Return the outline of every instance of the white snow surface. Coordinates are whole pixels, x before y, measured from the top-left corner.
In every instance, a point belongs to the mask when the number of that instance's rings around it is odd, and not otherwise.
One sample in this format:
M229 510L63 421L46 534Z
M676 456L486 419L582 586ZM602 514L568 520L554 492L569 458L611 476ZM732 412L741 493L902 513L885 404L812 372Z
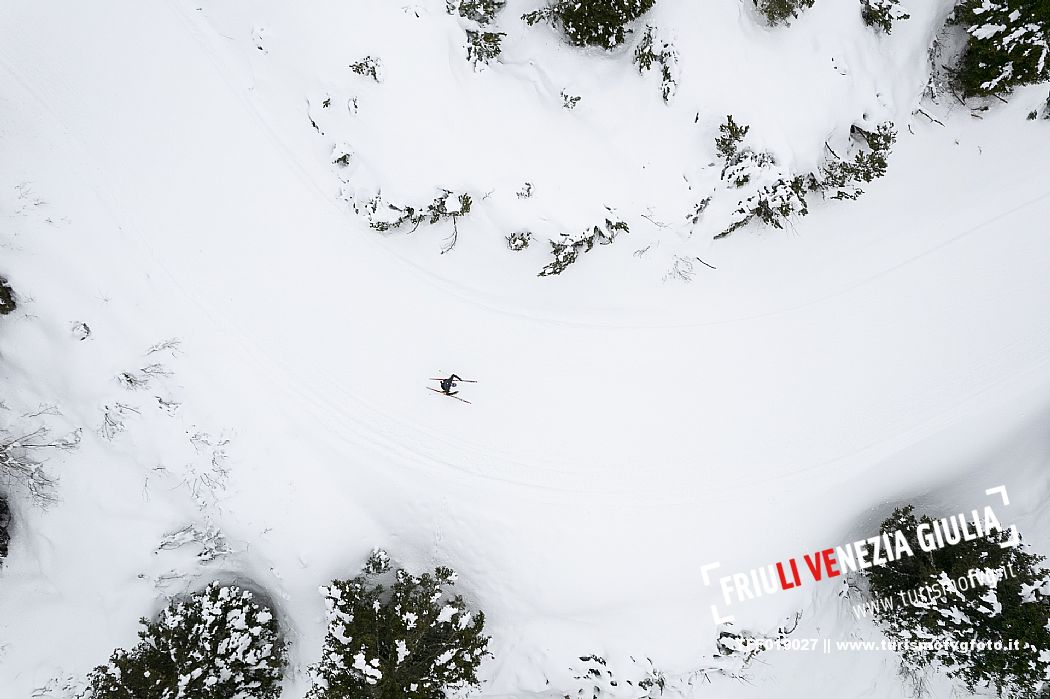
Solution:
M196 1L9 2L0 7L0 270L20 295L19 311L0 320L0 415L7 426L48 405L57 430L84 429L79 449L51 456L46 467L60 478L56 503L44 511L15 494L12 551L0 570L0 697L62 696L60 686L134 643L137 619L213 579L237 580L271 599L292 645L285 697L303 697L325 633L321 584L354 574L377 544L412 571L448 564L460 574L457 589L486 614L495 657L484 663L482 697L559 696L580 656L598 653L619 669L634 655L675 676L706 665L717 637L702 565L736 573L867 536L901 502L949 515L988 503L985 488L1008 486L1006 517L1038 551L1050 552L1050 311L1050 124L1024 118L1045 99L1046 86L1024 89L976 116L951 98L919 102L928 77L927 50L951 3L903 2L911 17L883 36L864 26L856 3L820 0L788 28L765 28L748 2L663 0L643 19L672 38L680 57L678 94L664 105L656 74L640 76L629 59L634 40L611 52L568 47L552 28L516 19L536 3L512 0L497 22L506 35L502 60L476 72L464 58L464 26L439 0L287 3ZM750 141L796 172L810 171L858 125L894 120L899 133L887 174L855 202L820 202L785 231L750 226L712 241L734 201L720 183L712 139L727 113L751 126ZM727 679L694 687L695 697L906 696L892 653L780 653L768 653L746 683ZM738 627L770 632L801 609L800 638L879 638L871 621L857 622L831 581L733 607ZM474 211L458 220L456 247L441 255L451 224L380 235L352 210L345 196L428 203L443 188L473 195ZM560 277L536 277L550 255L545 240L601 222L610 206L632 230L584 255ZM191 523L217 526L232 552L199 561L192 546L156 551L163 537ZM460 386L469 406L425 391L429 378L452 372L479 382ZM171 374L129 391L113 377L158 362ZM98 435L106 405L135 408L112 441ZM347 66L369 54L382 60L382 83L352 73ZM700 257L691 282L665 278L677 258ZM538 235L526 252L507 251L505 236L522 227ZM717 188L716 201L696 228L684 223L695 203ZM349 168L331 165L333 146L354 150ZM575 110L563 109L561 91L583 97ZM79 342L70 328L85 321L92 336ZM934 696L947 696L951 684L933 677ZM146 353L172 337L177 348ZM536 195L516 198L526 181Z

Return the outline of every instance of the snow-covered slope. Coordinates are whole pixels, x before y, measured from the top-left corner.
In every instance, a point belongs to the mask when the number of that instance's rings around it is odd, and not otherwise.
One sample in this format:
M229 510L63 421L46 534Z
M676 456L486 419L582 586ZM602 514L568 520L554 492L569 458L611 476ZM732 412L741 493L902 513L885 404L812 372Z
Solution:
M134 638L136 622L173 595L215 578L248 580L274 598L293 644L287 697L302 697L324 633L320 584L355 572L369 549L383 544L408 568L448 563L460 573L465 595L487 612L495 657L484 668L487 697L560 691L579 655L646 656L671 675L695 670L714 649L713 591L701 581L701 567L715 560L734 572L860 537L902 501L963 510L985 501L984 489L1004 483L1011 492L1010 514L1037 549L1050 550L1046 509L1050 372L1048 122L1024 120L1046 89L1026 89L977 117L950 100L923 106L944 124L914 114L927 78L926 50L950 3L908 3L911 17L886 38L864 27L853 4L821 0L788 29L760 27L748 3L662 0L645 20L669 33L681 55L678 93L665 106L655 75L638 76L627 47L610 53L570 48L550 29L517 20L532 4L512 1L500 17L504 59L477 73L463 57L463 27L439 2L191 3L44 3L16 0L0 8L0 267L21 297L19 312L0 321L3 420L13 426L46 406L55 431L84 429L78 450L53 455L47 467L60 478L57 503L43 511L18 498L12 552L0 572L0 696L25 697L55 678L78 677ZM729 112L750 125L756 143L793 171L809 171L857 125L893 120L900 131L887 174L856 202L820 202L789 230L746 228L713 242L734 202L721 187L712 143L718 125ZM896 697L904 692L891 654L773 654L751 680L696 687L695 696L796 696L819 683L828 695ZM736 623L769 631L802 608L804 635L844 638L876 632L855 621L831 584L741 605ZM459 221L455 248L442 255L451 225L380 235L351 207L380 191L394 201L430 201L439 188L472 193L476 210ZM535 276L550 256L543 240L592 225L613 207L632 229L556 277ZM192 523L219 528L233 552L202 564L188 548L156 551L164 535ZM477 380L465 405L426 392L427 378L452 371ZM350 72L348 65L369 54L383 61L381 84ZM520 227L535 231L538 244L512 254L503 238ZM143 388L128 390L113 377L154 365ZM685 218L712 190L718 197L697 227ZM331 165L330 152L344 142L354 151L348 169ZM677 261L698 258L690 279L668 276ZM127 429L106 435L106 411ZM583 98L572 111L562 106L562 91ZM71 332L78 321L91 327L86 341Z

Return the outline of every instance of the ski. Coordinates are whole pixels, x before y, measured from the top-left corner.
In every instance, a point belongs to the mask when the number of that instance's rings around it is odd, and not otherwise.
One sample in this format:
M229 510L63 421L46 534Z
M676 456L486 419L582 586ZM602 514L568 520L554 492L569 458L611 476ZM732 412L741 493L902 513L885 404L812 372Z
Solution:
M478 381L476 380L456 379L457 382L464 382L475 383ZM445 380L445 377L440 377L438 378L432 378L428 380L442 381Z
M453 398L465 403L470 404L472 403L470 401L459 397L460 396L446 394L442 391L435 389L431 387L426 387L427 389L439 394L443 395L447 397Z

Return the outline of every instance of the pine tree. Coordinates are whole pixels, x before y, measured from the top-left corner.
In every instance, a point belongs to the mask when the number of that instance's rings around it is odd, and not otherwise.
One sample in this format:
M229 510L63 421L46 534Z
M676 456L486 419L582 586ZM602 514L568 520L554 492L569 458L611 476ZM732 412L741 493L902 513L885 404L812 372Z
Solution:
M171 604L156 621L141 619L145 628L139 632L141 642L130 650L117 649L108 664L95 668L89 676L87 699L277 699L286 662L284 645L280 639L277 621L269 610L255 602L251 593L236 587L212 583L202 592Z
M715 151L726 161L721 173L721 179L729 182L734 188L741 188L753 181L759 180L777 164L772 154L765 152L757 153L750 148L742 145L743 141L750 129L750 126L737 124L732 115L727 115L726 122L719 126L720 135L715 138Z
M1050 79L1050 3L1045 0L964 0L957 9L957 20L965 26L969 39L960 63L958 74L959 83L965 95L976 96L1006 93L1017 87Z
M475 25L466 28L467 46L466 44L467 59L476 66L487 64L498 58L502 49L502 41L506 33L486 30L495 21L496 17L506 4L506 0L446 0L448 14L457 14Z
M365 204L365 211L368 217L370 227L381 232L395 230L411 224L413 232L424 223L433 225L449 218L455 225L458 218L469 214L473 203L472 197L468 193L456 194L449 190L442 190L442 193L426 206L395 205L384 201L380 194Z
M678 53L670 42L657 39L655 27L647 26L634 52L633 60L641 74L653 69L657 64L660 68L662 95L664 103L668 103L676 91L678 83L675 75L677 68Z
M0 315L7 315L14 311L17 307L14 291L3 276L0 276Z
M805 196L814 181L813 175L794 175L779 168L773 154L766 152L757 152L742 144L749 131L749 126L739 124L728 114L726 121L719 128L720 135L715 139L715 151L726 160L720 177L738 190L750 184L751 193L740 200L727 228L717 235L716 239L725 237L756 218L777 228L782 228L784 220L795 215L808 215L808 207Z
M308 699L443 699L448 691L478 685L477 672L486 654L489 638L483 635L484 613L471 611L461 596L453 596L445 589L454 586L456 575L446 566L415 577L401 568L391 574L389 555L377 549L369 558L361 575L351 579L334 581L322 589L327 609L328 629L320 663L312 668L315 682Z
M537 276L550 276L560 274L572 264L576 262L581 253L591 252L595 244L606 245L612 243L619 234L629 232L628 224L622 220L606 218L603 225L595 225L574 238L566 234L557 242L551 241L553 260L549 263L539 272Z
M822 166L819 180L815 180L815 188L831 193L832 198L856 200L864 192L856 184L860 182L870 182L885 175L888 168L888 156L896 138L896 131L892 122L883 122L872 133L854 125L851 130L855 142L861 142L867 147L856 152L852 160L843 159L834 154L835 158Z
M449 13L456 12L463 17L484 26L492 22L506 4L506 0L447 0L447 8Z
M736 188L740 188L755 180L760 179L763 174L767 172L776 165L776 161L772 154L765 152L756 153L749 148L742 148L732 158L728 159L720 177Z
M498 58L502 50L501 42L506 33L467 30L467 59L476 66L480 64L487 64Z
M861 0L862 18L866 25L871 26L890 35L894 21L901 21L911 17L899 7L899 0Z
M570 43L579 46L594 46L610 49L624 43L627 33L626 24L638 18L655 4L655 0L557 0L543 9L527 13L521 17L531 26L541 21L551 21L559 25Z
M816 0L753 0L758 9L766 18L770 26L778 25L797 17L803 10L813 6Z
M800 176L782 177L774 182L759 188L756 192L739 203L738 207L733 213L730 224L725 230L715 236L715 239L723 238L757 218L767 225L780 229L785 221L794 216L805 216L809 213L806 193L811 176Z
M1034 698L1050 672L1050 629L1050 571L1046 570L1044 558L1029 551L1023 544L1005 548L1000 545L1008 538L1001 532L926 552L920 548L916 528L921 523L934 524L928 515L916 519L912 505L895 510L881 525L881 533L903 532L914 554L869 569L867 577L872 595L896 601L891 610L880 609L877 616L888 636L895 640L1000 643L1000 647L961 648L948 642L926 648L908 646L902 653L902 663L912 670L937 665L972 691L978 688L992 688L1001 695ZM1022 644L1020 648L1006 647L1014 639Z
M715 140L715 147L717 154L729 163L739 152L740 146L749 131L750 127L746 125L740 125L735 122L733 115L727 115L726 122L719 127L720 134Z

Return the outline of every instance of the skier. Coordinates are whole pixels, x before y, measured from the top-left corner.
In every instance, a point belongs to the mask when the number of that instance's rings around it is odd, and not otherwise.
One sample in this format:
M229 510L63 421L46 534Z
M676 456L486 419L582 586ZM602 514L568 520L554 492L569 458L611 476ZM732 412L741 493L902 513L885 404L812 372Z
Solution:
M435 392L469 404L469 401L456 395L458 391L452 390L457 386L457 382L476 383L475 380L464 379L453 373L448 378L432 378L431 380L439 382L440 390L429 386L427 388Z
M454 373L447 378L441 379L440 382L441 391L446 395L453 396L459 392L450 390L456 387L456 381L464 381Z

